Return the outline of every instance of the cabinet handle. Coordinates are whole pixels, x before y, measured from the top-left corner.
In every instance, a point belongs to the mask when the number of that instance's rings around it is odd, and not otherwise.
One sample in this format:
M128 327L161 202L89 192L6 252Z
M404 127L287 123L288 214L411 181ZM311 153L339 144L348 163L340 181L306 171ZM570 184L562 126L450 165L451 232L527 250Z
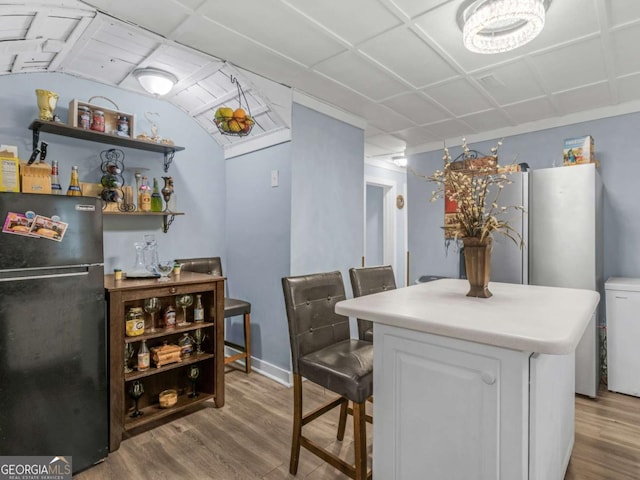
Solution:
M481 377L482 381L485 383L489 385L493 385L495 383L496 379L495 375L489 372L482 372Z
M173 294L174 294L178 291L177 290L175 287L171 287L170 289L170 293Z

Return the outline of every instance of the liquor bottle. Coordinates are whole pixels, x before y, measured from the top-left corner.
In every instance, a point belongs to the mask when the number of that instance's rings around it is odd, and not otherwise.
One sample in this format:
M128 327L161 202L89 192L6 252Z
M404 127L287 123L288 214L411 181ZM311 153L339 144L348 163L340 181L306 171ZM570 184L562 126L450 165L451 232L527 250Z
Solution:
M163 209L163 203L162 198L159 191L158 182L155 177L153 180L153 191L151 195L150 206L150 210L153 212L161 212Z
M201 298L202 294L197 294L196 297L196 301L194 309L194 322L203 322L204 320L204 311Z
M51 193L55 195L62 195L62 191L61 186L59 179L58 172L58 163L57 159L52 161L51 178Z
M67 196L82 196L82 192L80 187L78 175L78 166L72 166L71 177L69 186L67 192Z
M151 211L151 190L146 176L142 176L142 183L140 187L139 194L139 210L145 212Z
M138 371L143 371L149 369L150 365L150 352L148 348L145 340L143 340L138 353Z

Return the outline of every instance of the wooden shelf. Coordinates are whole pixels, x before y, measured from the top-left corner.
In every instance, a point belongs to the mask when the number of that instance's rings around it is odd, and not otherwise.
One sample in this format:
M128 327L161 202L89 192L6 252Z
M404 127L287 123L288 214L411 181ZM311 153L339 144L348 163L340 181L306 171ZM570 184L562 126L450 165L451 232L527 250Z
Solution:
M140 409L144 415L134 418L130 417L129 411L124 422L124 431L139 427L188 408L206 401L215 397L215 395L200 392L197 398L189 398L187 394L178 396L178 402L173 407L167 408L160 408L159 404L150 405Z
M186 149L180 146L159 144L159 143L133 139L70 126L64 123L39 120L34 120L28 128L35 132L44 132L95 142L136 149L165 154Z
M191 322L186 326L177 326L171 329L159 328L154 333L149 332L141 335L130 337L125 337L125 343L131 343L137 342L154 338L162 337L173 334L181 333L214 326L214 323L208 322L203 322L197 323Z
M214 358L214 354L206 353L200 354L198 355L194 353L189 357L179 362L160 367L151 366L149 369L142 371L136 371L124 374L125 383L127 382L154 375L195 363Z
M103 215L111 215L134 216L170 216L185 215L185 212L142 212L140 211L126 212L103 210Z

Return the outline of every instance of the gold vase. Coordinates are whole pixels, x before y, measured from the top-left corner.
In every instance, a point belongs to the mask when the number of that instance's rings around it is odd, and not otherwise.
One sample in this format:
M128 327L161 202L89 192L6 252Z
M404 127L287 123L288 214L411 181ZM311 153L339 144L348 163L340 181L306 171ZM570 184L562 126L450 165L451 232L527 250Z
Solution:
M37 97L37 104L39 108L39 118L42 120L49 121L53 120L53 113L56 107L57 103L59 97L57 93L50 91L42 89L37 89L35 90Z
M488 298L492 296L492 294L487 287L490 280L492 239L490 237L482 240L476 237L466 237L462 239L464 247L465 266L467 278L470 284L470 289L467 295L471 297Z

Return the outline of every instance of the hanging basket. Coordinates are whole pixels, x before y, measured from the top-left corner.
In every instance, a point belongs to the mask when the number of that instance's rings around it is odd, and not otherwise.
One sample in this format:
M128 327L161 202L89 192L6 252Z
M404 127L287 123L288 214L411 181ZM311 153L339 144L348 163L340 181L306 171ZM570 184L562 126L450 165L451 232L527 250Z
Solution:
M256 123L251 114L250 108L243 90L237 78L233 76L230 76L231 83L236 85L238 93L237 96L238 108L234 110L230 107L222 106L217 109L213 121L222 135L243 137L249 135L255 123Z

